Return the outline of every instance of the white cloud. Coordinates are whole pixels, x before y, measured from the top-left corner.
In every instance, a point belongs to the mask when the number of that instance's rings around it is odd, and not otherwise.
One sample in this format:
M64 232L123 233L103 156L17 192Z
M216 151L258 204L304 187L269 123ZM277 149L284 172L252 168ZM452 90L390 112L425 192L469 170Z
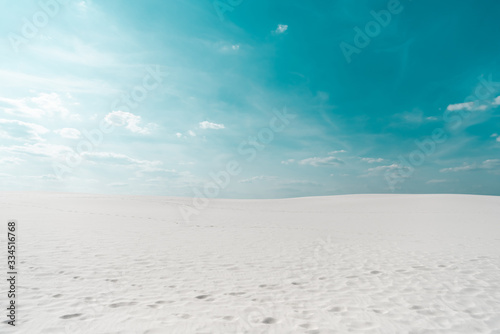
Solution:
M58 113L63 116L67 116L69 112L64 106L58 94L54 93L46 94L42 93L37 97L30 99L38 106L49 114Z
M287 165L295 162L295 159L287 159L289 160L281 161L281 164L283 164Z
M478 166L475 164L464 164L463 166L446 168L441 169L440 172L444 173L451 172L467 171L474 170L478 169Z
M75 114L71 115L67 108L64 106L60 96L56 93L41 93L37 96L18 99L13 99L0 97L0 108L3 108L6 113L32 118L52 117L58 115L64 118L70 117L75 120L79 120L79 116Z
M199 123L199 127L202 129L214 129L218 130L219 129L223 129L225 128L224 124L219 124L206 121L204 121Z
M481 100L463 103L453 104L448 105L447 110L452 111L465 110L463 109L470 111L483 111L487 109L492 106L495 107L499 105L500 105L500 96L498 96L494 99L489 101Z
M300 160L290 159L282 161L281 160L281 164L285 164L286 165L296 163L300 165L308 165L316 167L323 166L337 166L345 163L344 162L344 161L333 156L328 156L326 157L313 157ZM328 153L330 154L337 153L341 153L346 152L342 150L340 151L335 151Z
M43 141L45 140L40 136L49 132L48 129L40 125L34 123L30 123L17 120L0 119L0 137L13 140L26 140Z
M417 126L424 123L438 121L439 119L434 116L425 116L423 111L417 108L416 108L411 111L406 111L399 113L393 114L395 121L389 125L393 126Z
M129 185L127 183L123 183L117 182L115 183L111 183L107 184L107 186L112 187L125 187Z
M281 184L289 186L318 186L321 184L319 183L314 181L304 180L286 180L282 182L281 183Z
M452 111L462 110L465 109L470 111L473 108L474 102L469 102L465 103L451 104L447 106L447 110Z
M370 163L380 163L384 161L384 159L382 158L361 158L362 161L372 164Z
M238 181L240 183L253 183L257 181L266 181L278 179L276 177L272 176L266 176L262 175L260 176L255 176L247 179L243 179Z
M468 171L484 169L495 169L500 168L500 159L488 159L479 164L475 163L471 164L466 164L465 162L462 166L446 168L441 169L440 172L444 173L451 172L455 172Z
M55 130L53 131L61 136L61 137L71 139L76 139L80 138L81 134L79 130L72 128L63 128L61 129Z
M147 164L152 166L162 164L158 161L152 161L135 159L123 154L111 152L84 152L81 154L90 160L105 162L115 164L139 164L137 165Z
M328 152L328 155L331 155L339 153L346 153L346 151L344 150L338 150L334 151Z
M366 176L371 175L378 174L382 172L391 171L400 168L400 165L396 163L389 165L379 166L367 169L367 174L363 175Z
M176 132L176 137L179 138L183 137L182 136L182 134L178 132L177 134Z
M481 165L481 168L488 169L492 169L499 168L500 166L500 159L489 159L484 161L483 161Z
M194 137L197 135L191 130L189 130L188 133L190 136Z
M241 46L240 44L233 44L228 42L222 41L224 42L217 42L209 45L211 45L212 46L220 52L226 54L235 54L240 50Z
M78 9L85 12L88 8L88 1L79 1L76 5Z
M278 25L275 31L273 31L277 34L281 34L287 31L288 29L288 25L278 24Z
M23 176L23 178L30 179L40 180L47 181L59 181L59 179L56 175L52 174L45 174L47 175L29 176Z
M156 124L150 123L145 126L141 126L139 125L142 121L140 116L133 114L129 112L117 111L113 111L108 114L105 117L106 122L115 126L123 126L127 129L134 133L143 134L149 134L152 129L156 127Z
M125 166L136 170L136 175L139 177L143 176L144 173L156 173L154 172L163 173L177 173L173 170L166 169L162 167L163 163L160 161L144 160L136 159L120 153L108 152L85 152L81 155L88 160L97 163L112 165L125 165Z
M0 158L0 164L9 165L18 165L23 162L25 161L25 160L15 157L7 157L5 158Z
M5 152L19 154L23 154L35 156L40 157L47 157L53 159L64 159L66 156L66 154L74 151L72 149L66 146L60 145L56 145L44 143L37 143L35 144L29 144L9 146L0 146L0 152Z
M422 123L424 118L423 112L422 111L418 109L414 109L413 111L406 111L393 115L397 118L406 123Z
M344 163L343 161L339 159L332 156L327 156L329 157L315 157L304 159L298 162L301 165L310 165L315 167L329 165L333 165L337 166Z

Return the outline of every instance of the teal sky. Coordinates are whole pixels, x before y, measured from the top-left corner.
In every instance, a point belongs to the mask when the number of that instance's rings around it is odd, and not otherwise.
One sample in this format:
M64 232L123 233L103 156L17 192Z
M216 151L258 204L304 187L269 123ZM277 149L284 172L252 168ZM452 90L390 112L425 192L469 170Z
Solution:
M500 195L500 1L350 1L246 0L90 1L56 0L2 2L0 21L0 186L2 191L34 190L181 196L193 196L214 184L210 174L225 174L230 161L237 163L238 171L217 192L217 197L240 198L268 198L361 193L458 193Z

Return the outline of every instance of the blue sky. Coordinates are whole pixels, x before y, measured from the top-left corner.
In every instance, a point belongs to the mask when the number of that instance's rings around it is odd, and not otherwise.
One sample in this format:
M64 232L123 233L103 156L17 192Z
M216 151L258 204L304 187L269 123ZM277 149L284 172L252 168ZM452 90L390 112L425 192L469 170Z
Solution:
M0 184L3 191L34 190L181 196L197 196L216 184L211 175L230 175L216 190L217 197L240 198L270 198L360 193L462 193L500 195L500 44L498 40L500 3L496 1L346 1L183 0L130 2L112 1L41 0L6 3L0 17ZM237 163L237 172L228 174L229 162Z

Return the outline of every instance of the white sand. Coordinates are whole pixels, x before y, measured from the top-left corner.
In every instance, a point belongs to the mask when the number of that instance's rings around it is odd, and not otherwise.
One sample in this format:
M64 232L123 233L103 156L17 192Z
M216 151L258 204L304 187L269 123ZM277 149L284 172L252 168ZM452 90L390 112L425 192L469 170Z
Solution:
M19 221L19 256L20 260L18 326L11 332L5 323L0 323L0 332L31 333L367 333L500 333L500 197L453 195L361 195L272 200L215 200L188 224L182 220L178 207L192 201L178 198L110 196L72 194L2 193L0 197L0 246L1 303L5 311L6 220L14 218Z

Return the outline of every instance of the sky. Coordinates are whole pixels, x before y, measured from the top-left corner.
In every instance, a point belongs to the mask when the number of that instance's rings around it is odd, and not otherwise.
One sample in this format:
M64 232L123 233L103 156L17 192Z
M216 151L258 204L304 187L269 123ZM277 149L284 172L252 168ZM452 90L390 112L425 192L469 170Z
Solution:
M500 43L498 38L500 6L499 1L388 1L208 0L130 1L50 0L13 2L1 0L0 34L0 191L45 191L232 198L279 198L364 193L456 193L500 195Z

